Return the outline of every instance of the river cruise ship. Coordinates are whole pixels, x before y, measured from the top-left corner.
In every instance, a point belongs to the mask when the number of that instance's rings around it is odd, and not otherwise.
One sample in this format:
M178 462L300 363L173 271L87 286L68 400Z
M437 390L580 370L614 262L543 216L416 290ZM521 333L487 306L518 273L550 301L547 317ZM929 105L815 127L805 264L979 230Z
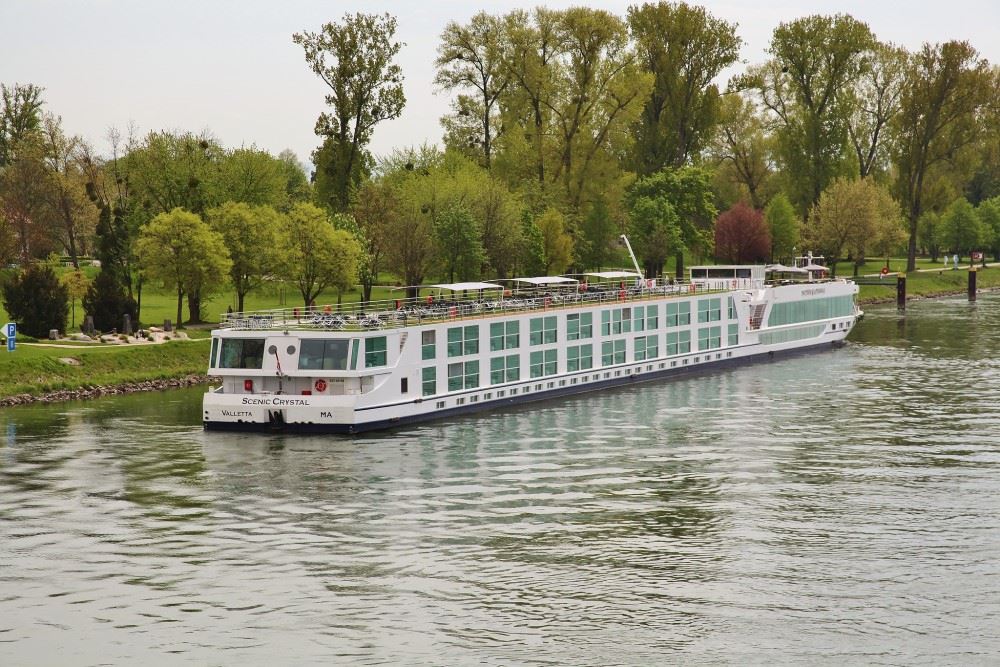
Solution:
M355 433L704 371L837 344L846 337L861 314L856 304L857 286L849 280L825 278L825 268L811 263L806 266L692 266L687 282L646 281L632 271L608 271L565 277L522 278L504 281L441 284L421 287L420 297L368 304L228 314L213 333L208 373L222 382L205 393L202 418L207 429Z

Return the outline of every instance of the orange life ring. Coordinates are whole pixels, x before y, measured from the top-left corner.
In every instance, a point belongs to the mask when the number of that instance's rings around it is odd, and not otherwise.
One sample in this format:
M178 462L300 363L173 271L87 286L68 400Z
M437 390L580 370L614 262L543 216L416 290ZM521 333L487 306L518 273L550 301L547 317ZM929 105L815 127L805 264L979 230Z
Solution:
M457 307L453 306L449 307L449 317L454 320L457 316Z
M551 302L551 298L549 297L544 297L544 308L546 309L550 306Z
M327 388L327 382L323 379L317 379L314 384L315 390L320 393L325 392Z
M621 289L618 294L618 297L619 301L624 301L626 296L626 293L624 289Z

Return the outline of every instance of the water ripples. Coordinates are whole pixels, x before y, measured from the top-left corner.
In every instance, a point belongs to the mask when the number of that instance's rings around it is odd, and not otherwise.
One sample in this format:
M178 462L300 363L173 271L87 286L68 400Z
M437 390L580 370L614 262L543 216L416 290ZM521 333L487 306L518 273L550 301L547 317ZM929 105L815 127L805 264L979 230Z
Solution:
M0 565L0 652L17 664L117 664L149 660L193 663L505 664L816 663L932 664L988 661L1000 651L1000 511L1000 444L996 438L1000 301L990 297L971 307L961 300L926 301L901 318L894 310L874 309L842 350L352 439L206 434L199 427L198 390L0 412Z

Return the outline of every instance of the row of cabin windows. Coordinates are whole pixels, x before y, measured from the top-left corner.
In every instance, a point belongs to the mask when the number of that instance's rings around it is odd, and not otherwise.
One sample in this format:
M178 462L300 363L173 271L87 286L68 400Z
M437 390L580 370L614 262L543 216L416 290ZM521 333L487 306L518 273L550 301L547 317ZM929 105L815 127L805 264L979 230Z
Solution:
M447 367L448 381L448 392L479 388L479 361L467 361L450 363ZM521 381L520 354L494 356L490 360L490 385ZM529 378L535 378L553 375L558 372L558 350L554 348L529 352ZM593 368L593 344L566 347L566 372L576 372ZM633 338L633 361L651 360L660 356L660 336L650 335ZM601 366L608 366L626 363L627 338L601 342ZM666 333L665 357L686 354L692 351L690 330ZM721 348L721 326L702 328L698 330L698 351ZM422 387L424 396L436 394L436 366L422 368ZM738 336L737 325L729 325L729 344L736 344Z

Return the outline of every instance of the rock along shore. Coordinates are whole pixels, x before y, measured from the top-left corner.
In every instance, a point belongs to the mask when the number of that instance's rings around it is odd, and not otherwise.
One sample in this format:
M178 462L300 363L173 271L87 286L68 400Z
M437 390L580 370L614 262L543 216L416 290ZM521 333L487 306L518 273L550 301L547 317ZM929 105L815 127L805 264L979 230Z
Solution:
M0 398L0 407L7 407L37 403L48 403L64 401L79 400L109 396L185 387L209 383L211 379L206 375L192 374L176 378L152 380L111 385L60 390L53 391L38 395L28 393L7 397Z

